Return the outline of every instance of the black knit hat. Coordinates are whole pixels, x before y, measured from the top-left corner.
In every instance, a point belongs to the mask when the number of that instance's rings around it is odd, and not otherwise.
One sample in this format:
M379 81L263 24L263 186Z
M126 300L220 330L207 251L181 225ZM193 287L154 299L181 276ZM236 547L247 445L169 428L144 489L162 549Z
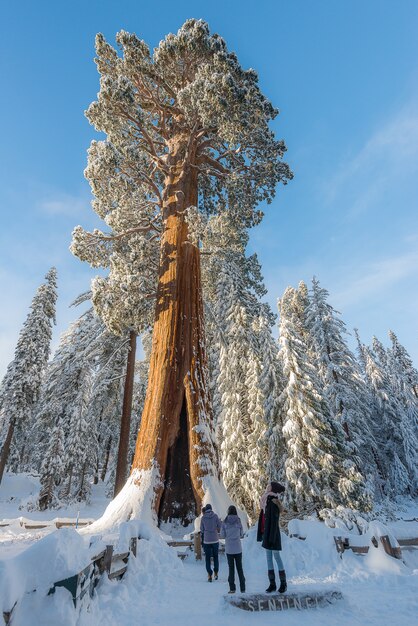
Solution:
M274 493L278 493L276 494L282 493L285 491L285 487L279 483L275 481L271 481L271 491Z
M212 510L212 505L210 504L205 504L207 505L203 507L202 511L205 512L209 510Z

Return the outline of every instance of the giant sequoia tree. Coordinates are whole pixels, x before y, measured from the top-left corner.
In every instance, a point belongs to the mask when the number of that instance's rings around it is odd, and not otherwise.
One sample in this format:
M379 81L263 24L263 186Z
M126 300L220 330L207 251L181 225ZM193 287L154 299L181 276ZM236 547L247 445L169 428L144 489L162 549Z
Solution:
M110 509L119 517L139 514L144 502L148 503L160 520L178 517L184 520L187 512L200 505L205 494L219 478L212 436L211 411L207 381L199 244L189 233L188 210L193 208L208 217L225 212L248 228L257 224L263 215L256 207L262 201L272 201L277 183L288 181L292 174L282 159L285 149L284 142L276 140L268 125L278 112L260 91L256 71L242 69L235 54L228 51L223 38L209 33L208 24L199 20L188 20L176 35L169 34L151 54L148 45L134 35L123 31L116 36L121 55L99 34L96 39L97 65L101 78L98 99L88 109L87 116L96 129L106 134L106 140L92 143L86 173L95 196L93 207L111 229L110 233L96 231L88 234L79 227L75 231L73 252L90 263L97 252L107 259L125 246L131 247L135 236L136 285L141 291L145 314L149 307L147 303L155 301L152 348L147 392L130 480ZM152 244L159 246L158 267L151 267L141 249ZM149 279L154 271L155 284ZM128 298L129 284L124 286Z

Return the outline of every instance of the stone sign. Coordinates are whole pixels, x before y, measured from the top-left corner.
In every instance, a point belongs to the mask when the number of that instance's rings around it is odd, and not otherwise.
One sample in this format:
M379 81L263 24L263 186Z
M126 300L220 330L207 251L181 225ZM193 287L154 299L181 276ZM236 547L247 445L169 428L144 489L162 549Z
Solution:
M282 611L290 609L296 609L300 610L327 606L342 598L341 592L333 590L305 593L277 594L242 594L225 596L226 601L230 604L238 608L252 612L259 611Z

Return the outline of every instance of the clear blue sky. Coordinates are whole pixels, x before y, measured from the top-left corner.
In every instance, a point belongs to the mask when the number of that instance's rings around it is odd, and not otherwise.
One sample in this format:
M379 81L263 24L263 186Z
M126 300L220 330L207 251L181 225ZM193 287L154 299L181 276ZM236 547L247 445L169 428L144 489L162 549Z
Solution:
M98 0L62 2L24 0L0 4L1 135L0 204L2 215L0 250L0 284L3 304L0 315L0 375L12 358L18 332L26 316L33 293L52 263L59 271L58 323L53 342L77 313L67 307L77 294L87 289L94 272L67 251L73 226L80 223L89 228L94 220L88 186L83 177L87 148L95 133L82 114L98 91L98 76L94 63L94 35L101 30L111 42L119 29L131 30L154 46L170 31L176 31L187 17L207 19L212 30L221 33L244 66L257 69L262 87L281 112L274 129L288 144L287 159L296 174L293 181L279 192L262 225L252 233L251 247L261 258L272 307L287 285L316 276L330 292L330 302L341 311L349 328L358 327L364 341L369 342L374 333L386 343L387 329L392 328L418 362L417 330L418 294L418 2L414 0L211 0L142 2Z

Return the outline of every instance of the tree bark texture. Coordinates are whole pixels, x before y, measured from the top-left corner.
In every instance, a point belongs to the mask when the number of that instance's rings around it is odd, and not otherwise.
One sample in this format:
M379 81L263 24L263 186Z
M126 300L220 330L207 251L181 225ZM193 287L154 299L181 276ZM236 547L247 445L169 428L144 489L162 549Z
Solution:
M107 471L110 453L111 448L112 438L113 437L109 436L106 447L105 458L100 477L100 481L101 479L102 483L105 479Z
M6 438L4 442L0 456L0 483L1 483L7 462L10 452L11 444L13 436L15 424L15 420L11 420L7 433Z
M136 333L131 330L129 338L129 350L127 360L127 366L125 378L123 405L121 419L121 424L118 451L115 481L114 496L116 496L123 487L125 483L127 475L127 459L129 447L129 440L132 408L134 380L136 345Z
M183 512L176 509L176 502L167 502L174 496L167 493L160 511L160 504L165 489L180 479L179 471L184 473L183 480L189 481L191 489L185 489L184 500L195 500L183 504L195 509L200 507L203 496L202 478L210 472L215 457L211 436L207 436L212 428L210 406L208 401L205 344L199 249L188 241L188 229L184 214L186 208L197 205L198 188L196 170L184 164L174 151L169 161L170 173L165 182L163 201L163 219L164 229L162 234L159 278L148 384L143 413L137 441L132 470L147 470L156 465L161 481L156 487L154 503L155 511L163 521L176 517L186 522ZM184 154L186 150L184 143L178 147L178 154ZM184 425L180 428L182 409ZM183 438L181 442L175 442L179 437Z

